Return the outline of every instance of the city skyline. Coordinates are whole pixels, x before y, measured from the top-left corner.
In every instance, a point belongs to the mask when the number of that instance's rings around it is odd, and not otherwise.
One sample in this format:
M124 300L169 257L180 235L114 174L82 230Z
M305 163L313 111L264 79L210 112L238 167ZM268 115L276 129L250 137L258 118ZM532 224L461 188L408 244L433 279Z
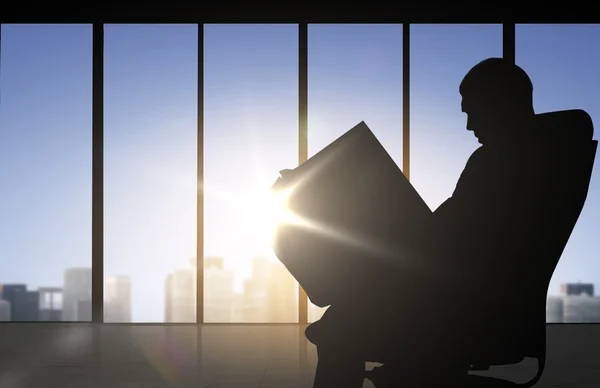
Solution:
M240 291L234 290L233 271L224 268L222 257L205 257L205 311L205 322L295 322L298 318L297 301L297 283L281 263L259 256L252 258L252 268L251 275L244 279L244 288ZM38 302L40 312L45 308L41 292L51 292L61 301L50 310L61 312L43 319L40 313L39 319L29 318L33 321L91 321L91 296L85 285L91 281L91 268L66 268L62 287L42 287L37 290L29 289L26 284L0 284L0 301L7 302L2 298L7 297L12 300L14 292L4 295L2 291L17 289L27 294L36 293L40 295ZM164 322L183 323L196 323L195 260L191 260L189 268L180 268L167 275L165 281L165 297ZM131 282L128 276L121 275L106 277L104 287L104 321L108 323L131 322ZM0 309L0 322L4 313L6 306L2 305ZM222 274L227 274L225 284L222 283ZM85 309L84 313L79 310L82 305ZM31 302L28 307L31 318Z
M205 278L204 323L249 323L272 322L293 323L298 321L298 302L297 283L281 263L256 255L252 260L252 270L250 276L244 279L244 289L240 291L234 290L233 271L224 267L224 257L205 257ZM91 321L91 296L82 285L91 280L91 268L67 268L65 272L63 287L42 287L37 290L30 290L26 284L0 284L0 321L10 320L12 305L5 300L5 289L11 290L8 299L14 298L15 288L29 294L37 292L40 296L36 301L39 311L34 319L30 309L26 321ZM600 323L600 297L595 294L596 284L578 281L561 284L556 293L549 290L547 301L547 323ZM165 276L165 296L164 323L196 323L196 305L195 258L191 258L189 268L180 268ZM131 315L131 280L122 274L105 278L104 309L104 323L121 323L136 322ZM310 323L319 319L326 309L309 304L308 313ZM59 296L58 307L50 308L41 296L43 292ZM72 309L65 301L64 294L69 294L74 301ZM31 309L31 302L26 302L27 308ZM84 306L84 313L76 311Z
M164 286L166 275L187 265L196 250L196 213L197 25L105 25L105 214L104 274L122 274L131 278L132 321L163 322ZM60 283L66 268L91 267L91 25L3 25L0 85L0 179L3 183L0 205L0 283L48 287ZM257 254L270 255L248 203L272 184L279 170L296 167L298 148L298 38L296 25L206 25L204 37L205 219L205 256L225 256L224 266L235 271L235 288L240 289L251 270L251 259ZM402 25L309 25L309 100L308 149L309 157L360 121L366 121L399 166L402 158ZM432 210L451 194L464 164L478 144L464 128L465 118L460 109L459 83L469 69L484 58L502 56L502 25L415 25L411 29L411 181ZM594 121L600 112L595 103L600 97L594 81L598 79L600 26L572 25L516 25L516 60L533 78L535 111L586 109ZM587 202L550 284L550 295L567 281L580 280L600 284L599 241L594 235L600 208L597 158Z

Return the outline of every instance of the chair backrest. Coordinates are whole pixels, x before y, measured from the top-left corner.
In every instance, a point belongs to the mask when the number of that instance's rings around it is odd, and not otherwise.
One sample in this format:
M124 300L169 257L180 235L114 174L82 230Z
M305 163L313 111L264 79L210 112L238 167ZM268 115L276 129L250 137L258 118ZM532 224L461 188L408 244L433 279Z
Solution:
M539 201L540 216L532 226L532 231L527 246L531 248L523 253L526 259L512 275L511 283L506 285L504 293L507 308L501 309L504 317L490 327L487 335L491 342L477 350L478 362L494 365L518 362L525 357L538 357L545 352L546 329L546 302L549 283L575 226L586 200L598 142L592 140L593 126L590 116L584 110L568 110L538 115L538 129L547 143L549 151L553 156L538 183L543 181L547 191Z
M530 310L523 317L530 322L524 326L525 330L524 335L528 332L529 344L525 346L525 356L537 356L541 350L545 351L546 305L549 284L560 259L584 206L588 193L598 142L590 139L583 144L574 147L566 152L564 157L570 159L564 161L563 169L559 170L563 186L570 188L564 192L554 196L553 200L556 213L554 221L546 218L546 222L551 222L554 227L551 235L546 237L553 239L548 242L544 241L540 242L538 254L532 257L532 265L528 270L529 279L534 280L528 296L531 301ZM572 144L564 143L566 149Z

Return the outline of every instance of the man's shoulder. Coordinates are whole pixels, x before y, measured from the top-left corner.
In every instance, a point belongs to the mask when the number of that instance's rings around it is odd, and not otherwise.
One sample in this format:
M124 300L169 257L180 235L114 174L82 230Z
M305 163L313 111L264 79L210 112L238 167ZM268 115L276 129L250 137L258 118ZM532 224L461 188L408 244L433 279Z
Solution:
M456 188L457 190L460 186L464 186L466 181L471 181L474 179L478 179L485 170L486 161L488 158L488 150L481 146L472 153L467 162L458 180ZM455 192L456 195L456 189Z
M486 154L487 148L482 145L481 145L472 153L469 159L470 160L480 158L484 156Z
M489 150L485 147L484 146L480 146L473 152L467 161L465 169L481 164L486 160L489 158L490 154Z

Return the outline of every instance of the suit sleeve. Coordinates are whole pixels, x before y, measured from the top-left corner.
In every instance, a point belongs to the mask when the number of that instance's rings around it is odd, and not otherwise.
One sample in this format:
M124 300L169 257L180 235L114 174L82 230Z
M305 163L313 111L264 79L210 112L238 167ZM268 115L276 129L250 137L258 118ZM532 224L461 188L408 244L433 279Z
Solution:
M445 273L459 271L461 276L466 271L478 272L479 267L485 264L484 256L491 246L498 244L499 238L497 229L502 217L497 214L501 207L501 201L506 198L501 192L501 182L493 183L490 179L500 179L490 167L490 163L481 147L469 159L464 170L459 179L453 195L440 206L434 213L430 223L425 229L422 246L425 259L430 262L435 270Z

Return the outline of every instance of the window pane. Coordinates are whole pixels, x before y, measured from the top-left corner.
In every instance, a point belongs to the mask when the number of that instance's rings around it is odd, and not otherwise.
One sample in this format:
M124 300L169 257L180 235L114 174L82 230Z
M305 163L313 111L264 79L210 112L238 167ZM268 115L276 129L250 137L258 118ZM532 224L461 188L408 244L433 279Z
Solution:
M402 162L402 25L369 24L345 25L309 25L308 37L309 41L309 128L308 132L309 158L361 121L365 121L400 167ZM309 303L309 321L313 322L319 319L325 310Z
M270 247L268 192L282 169L293 168L297 165L298 145L298 27L294 25L230 25L206 25L205 28L205 278L205 322L297 322L297 284L293 278L274 256Z
M589 113L597 126L600 109L597 102L600 98L599 82L600 52L597 43L600 38L600 26L594 25L518 25L516 29L516 62L529 74L534 86L534 106L537 113L552 111L574 109L583 109ZM548 292L547 321L573 323L600 322L600 297L593 296L594 291L593 287L600 283L600 266L597 260L600 244L598 239L597 222L600 217L600 158L597 154L586 203L554 274ZM593 297L579 295L583 293L591 293ZM573 284L563 289L561 285Z
M197 68L197 25L105 25L105 307L105 322L196 322L195 261L196 242Z
M461 108L461 97L459 93L459 85L466 73L477 63L488 57L502 57L502 25L438 25L411 25L411 117L411 182L432 210L436 209L441 203L451 196L459 176L465 166L467 160L479 145L472 133L466 130L466 117Z
M27 321L89 321L91 301L91 76L91 25L2 25L0 132L0 252L2 295L0 303L0 320Z

